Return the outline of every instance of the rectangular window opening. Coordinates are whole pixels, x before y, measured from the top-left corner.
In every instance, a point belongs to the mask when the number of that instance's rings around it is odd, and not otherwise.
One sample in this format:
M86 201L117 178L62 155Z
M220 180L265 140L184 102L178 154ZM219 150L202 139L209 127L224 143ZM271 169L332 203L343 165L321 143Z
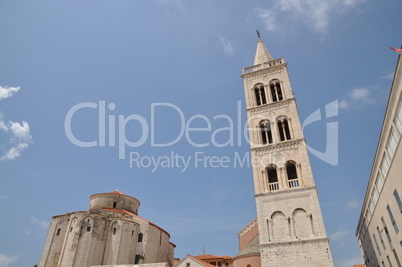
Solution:
M396 233L396 235L399 231L399 229L394 217L390 207L391 206L387 205L387 209L391 222Z
M395 189L393 194L397 203L401 213L402 213L402 202L396 189Z
M393 251L394 256L397 263L397 265L398 267L402 267L398 256L395 249L391 250Z

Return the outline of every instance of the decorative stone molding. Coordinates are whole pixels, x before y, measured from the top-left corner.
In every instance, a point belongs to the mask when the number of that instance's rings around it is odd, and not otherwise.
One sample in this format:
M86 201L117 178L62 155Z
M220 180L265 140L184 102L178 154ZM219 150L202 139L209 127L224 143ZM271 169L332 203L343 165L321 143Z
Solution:
M284 64L282 65L277 67L264 69L251 73L242 75L247 81L250 81L256 79L265 77L271 75L281 73L286 65Z
M289 107L294 98L288 98L290 99L281 100L276 102L258 106L249 108L248 107L247 111L250 111L252 115L260 114L261 113L270 111L285 107L287 112L289 112Z
M298 139L294 140L291 140L280 142L281 143L263 145L262 147L257 147L251 148L252 153L253 152L257 154L255 155L264 155L268 153L276 152L293 149L296 150L301 146L302 142L304 142L304 139Z
M242 236L252 229L257 223L257 218L256 218L238 233L239 236Z

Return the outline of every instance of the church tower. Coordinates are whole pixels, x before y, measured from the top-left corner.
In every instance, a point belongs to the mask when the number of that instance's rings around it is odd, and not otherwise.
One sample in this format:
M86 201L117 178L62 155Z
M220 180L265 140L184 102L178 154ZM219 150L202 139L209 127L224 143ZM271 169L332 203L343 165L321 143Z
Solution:
M258 35L257 49L253 66L243 69L243 75L251 151L253 171L261 261L261 266L287 266L320 267L333 266L332 258L319 204L316 186L313 177L295 100L288 75L287 64L283 58L274 60Z

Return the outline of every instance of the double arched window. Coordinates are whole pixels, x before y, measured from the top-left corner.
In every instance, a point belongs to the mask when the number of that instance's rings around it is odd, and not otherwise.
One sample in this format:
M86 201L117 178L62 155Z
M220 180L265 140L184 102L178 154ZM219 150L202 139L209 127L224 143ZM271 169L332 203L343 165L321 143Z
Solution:
M267 103L267 97L266 99L265 89L263 84L258 84L253 87L254 92L256 101L256 104L257 106L262 105Z
M264 120L259 123L260 130L261 132L262 144L269 144L273 143L272 131L271 130L270 121L268 120Z
M281 116L277 118L276 125L275 124L271 124L269 120L263 120L259 122L258 126L261 138L261 142L263 145L270 144L271 144L275 141L273 140L286 141L291 139L290 122L288 118L284 116ZM277 136L275 138L273 132L277 132ZM273 131L272 129L276 126L277 130Z
M280 184L288 188L300 187L300 181L297 170L297 166L296 162L292 161L287 161L284 167L284 168L286 172L286 178L281 176L281 177L278 176L278 170L277 166L273 164L269 165L266 167L266 171L268 183L268 188L270 192L279 190L280 188ZM286 179L287 187L283 182L279 183L279 179ZM285 173L280 171L279 171L279 173Z
M287 118L283 116L278 118L277 123L279 133L280 141L290 140L291 138L289 127L289 123Z
M268 101L273 102L275 102L280 101L284 99L284 95L283 90L281 86L281 82L277 79L276 79L269 81L269 85L267 85L267 88L261 83L256 84L253 88L255 99L256 106L258 106L263 105L268 103Z
M283 94L280 82L279 80L275 79L276 80L272 80L269 85L272 97L272 101L275 102L281 100L283 100Z

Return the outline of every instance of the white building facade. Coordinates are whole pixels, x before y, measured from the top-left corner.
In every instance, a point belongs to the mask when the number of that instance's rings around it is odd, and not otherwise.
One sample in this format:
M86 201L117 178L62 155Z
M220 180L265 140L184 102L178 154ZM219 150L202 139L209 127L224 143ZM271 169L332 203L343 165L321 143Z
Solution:
M394 78L383 123L379 141L373 164L372 170L366 192L356 233L365 262L366 266L397 267L402 267L402 200L402 149L401 145L402 125L402 63L401 56L399 56Z

